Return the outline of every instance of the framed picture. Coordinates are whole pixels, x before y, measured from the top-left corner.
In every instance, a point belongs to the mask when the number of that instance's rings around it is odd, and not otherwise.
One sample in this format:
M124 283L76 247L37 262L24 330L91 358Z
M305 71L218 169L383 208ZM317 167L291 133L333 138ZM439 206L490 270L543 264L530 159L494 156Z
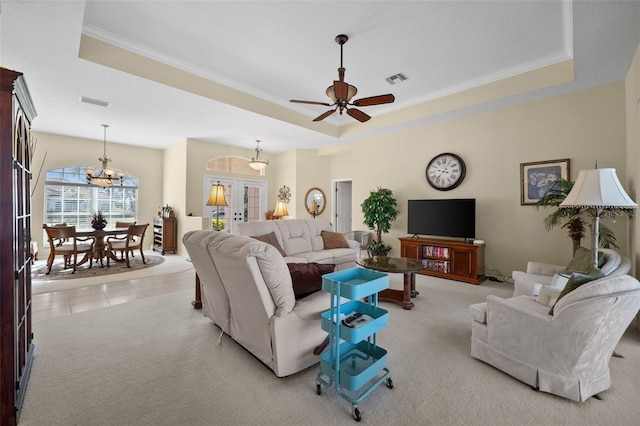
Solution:
M525 163L521 163L520 168L521 194L521 205L534 205L548 190L553 182L561 178L568 180L570 175L570 159L553 160Z

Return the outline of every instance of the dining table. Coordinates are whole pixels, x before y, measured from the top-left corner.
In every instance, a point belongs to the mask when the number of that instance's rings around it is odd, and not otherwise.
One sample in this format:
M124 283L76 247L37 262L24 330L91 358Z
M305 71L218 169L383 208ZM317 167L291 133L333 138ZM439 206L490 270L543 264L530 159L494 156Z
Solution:
M95 241L93 253L93 257L96 261L100 261L101 266L104 267L104 263L103 259L108 255L115 261L122 261L112 253L108 253L105 249L106 238L110 236L126 235L128 231L128 227L121 227L117 228L111 228L95 229L91 228L81 229L76 229L76 237L94 237ZM89 260L89 256L85 256L78 264L79 266Z

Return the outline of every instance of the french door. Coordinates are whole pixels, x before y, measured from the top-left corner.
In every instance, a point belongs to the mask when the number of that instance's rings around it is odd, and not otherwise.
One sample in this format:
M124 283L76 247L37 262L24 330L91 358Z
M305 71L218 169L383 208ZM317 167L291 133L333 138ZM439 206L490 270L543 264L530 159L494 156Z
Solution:
M205 181L203 199L203 216L210 218L211 229L216 229L216 222L218 222L219 229L234 234L238 234L238 227L240 223L260 220L264 220L264 214L267 209L267 183L263 181L242 180L238 179L220 178L212 176L206 176ZM219 181L225 188L225 196L229 206L225 207L220 207L218 213L218 207L206 205L212 185Z

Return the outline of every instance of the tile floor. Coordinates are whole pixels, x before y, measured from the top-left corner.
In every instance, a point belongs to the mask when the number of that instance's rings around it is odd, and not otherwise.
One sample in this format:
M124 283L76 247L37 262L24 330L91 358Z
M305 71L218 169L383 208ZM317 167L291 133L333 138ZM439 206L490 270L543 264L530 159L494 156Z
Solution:
M90 310L104 308L141 299L194 288L194 272L192 268L185 270L185 258L178 260L166 261L161 265L156 266L142 270L148 272L146 276L123 280L118 278L118 274L103 277L99 282L84 287L59 290L33 295L32 300L32 322L40 321ZM176 264L180 265L179 271L172 270L172 266Z

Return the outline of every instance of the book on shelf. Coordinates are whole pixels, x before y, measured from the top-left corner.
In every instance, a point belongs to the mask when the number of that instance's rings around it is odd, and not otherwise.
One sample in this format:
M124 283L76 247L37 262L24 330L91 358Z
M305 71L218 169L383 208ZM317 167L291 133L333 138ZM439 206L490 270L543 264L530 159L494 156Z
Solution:
M437 260L427 259L423 259L423 264L426 269L433 271L445 273L450 273L450 262L448 261Z
M424 246L423 247L423 256L431 257L448 258L449 256L449 247L434 246L426 245Z

